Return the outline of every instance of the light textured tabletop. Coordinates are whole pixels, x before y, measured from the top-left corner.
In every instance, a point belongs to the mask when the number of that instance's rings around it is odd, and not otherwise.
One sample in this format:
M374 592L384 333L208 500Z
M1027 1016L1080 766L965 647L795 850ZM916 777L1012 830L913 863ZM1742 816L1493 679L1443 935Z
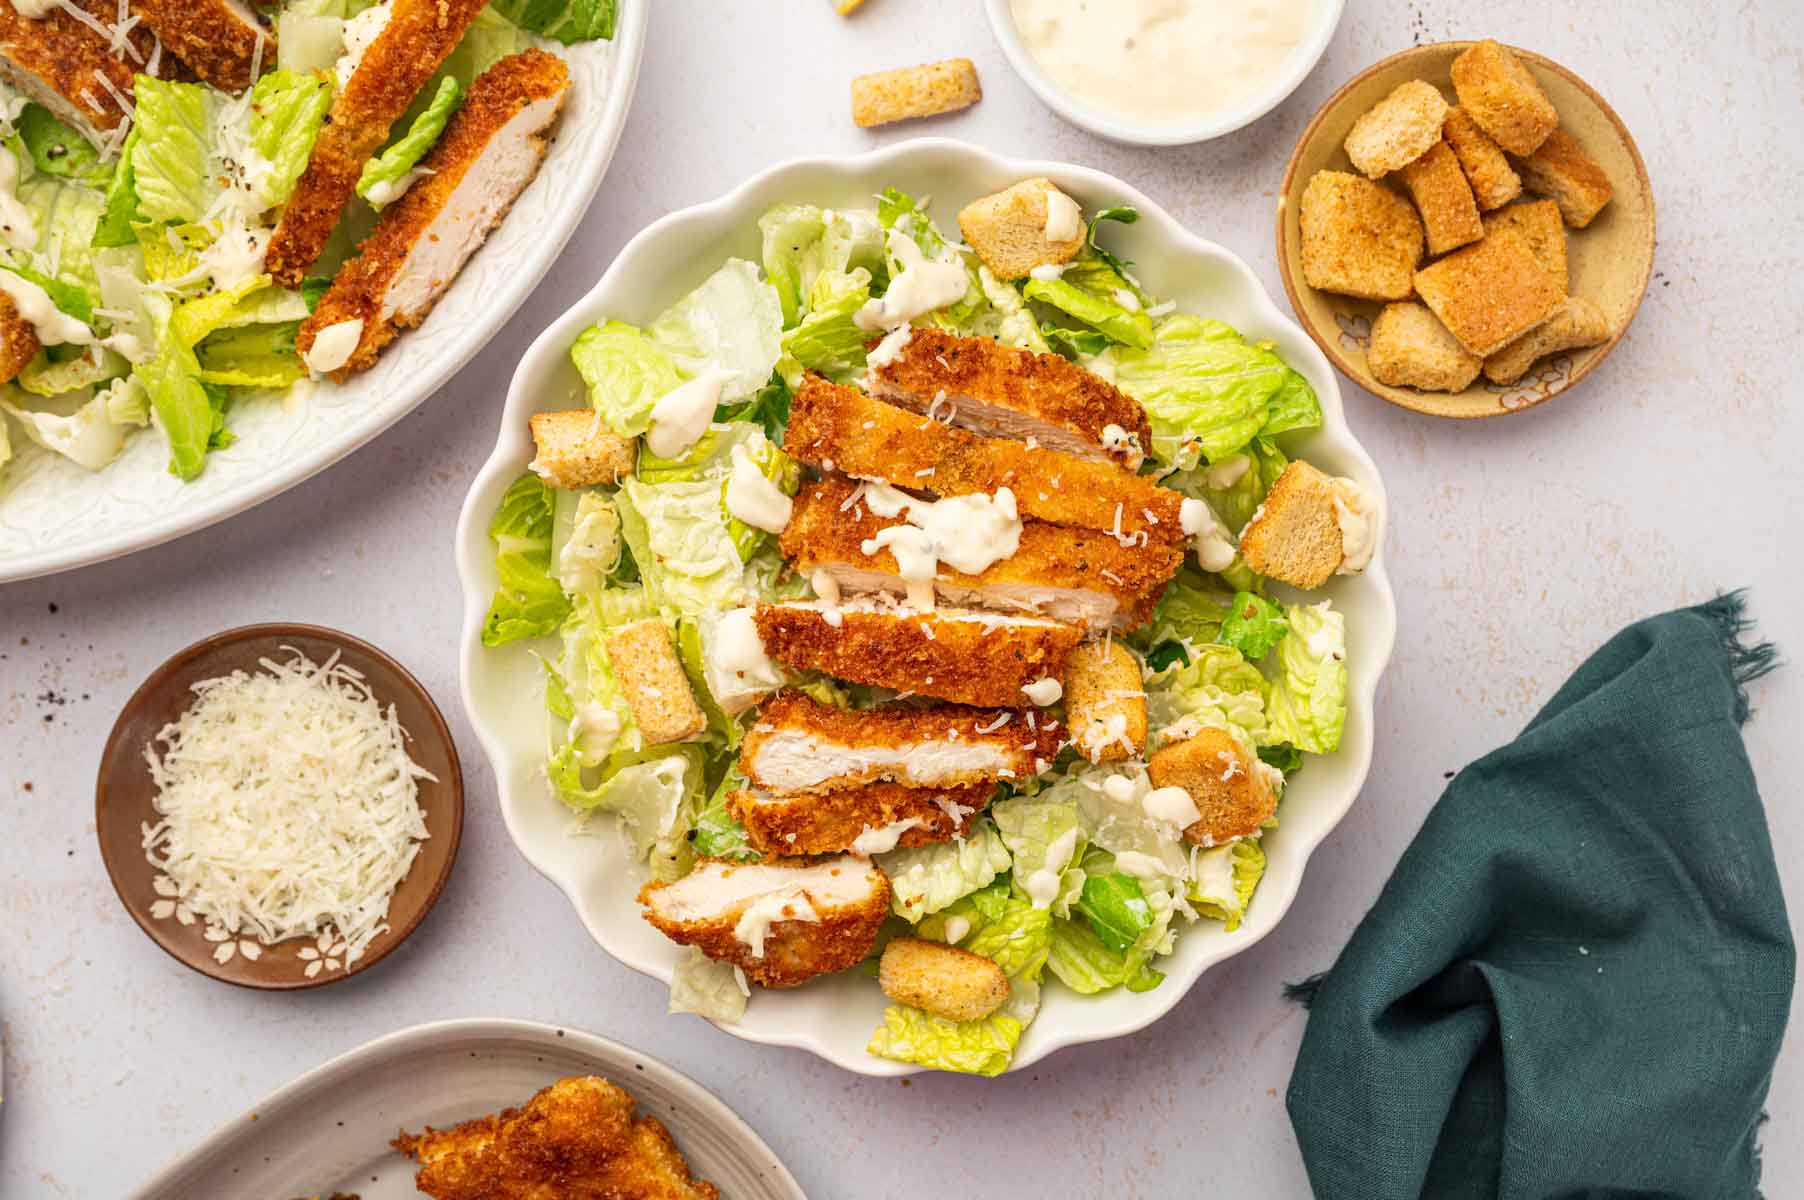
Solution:
M1305 1016L1280 998L1280 984L1328 965L1452 771L1511 736L1590 648L1631 619L1747 584L1763 632L1804 658L1798 523L1804 516L1804 413L1791 394L1804 315L1804 208L1786 199L1804 170L1804 43L1792 3L1649 5L1644 16L1570 6L1552 20L1518 8L1421 0L1354 0L1322 63L1289 102L1245 131L1202 147L1155 151L1112 146L1063 124L1038 104L999 55L976 0L872 0L855 20L837 19L823 0L659 0L631 124L593 210L535 297L451 386L353 458L247 515L128 560L0 590L0 993L5 1099L0 1108L0 1195L120 1197L172 1157L294 1075L379 1034L440 1017L507 1016L567 1023L630 1043L688 1072L745 1115L816 1198L944 1195L1303 1196L1309 1191L1281 1100ZM533 334L591 286L626 238L663 212L713 197L785 156L857 151L924 132L964 138L1001 152L1082 162L1130 179L1199 232L1242 254L1275 293L1270 214L1284 158L1307 117L1341 80L1410 42L1489 35L1534 48L1580 73L1612 102L1640 144L1658 200L1660 237L1652 289L1623 345L1578 392L1521 416L1461 425L1398 411L1343 382L1348 418L1384 472L1394 508L1386 545L1400 608L1397 653L1379 694L1377 758L1361 799L1314 859L1296 904L1274 935L1208 975L1167 1018L1135 1037L1062 1053L1003 1080L859 1078L795 1052L744 1044L692 1018L666 1017L664 987L611 962L588 938L562 896L523 862L502 828L491 775L458 702L452 526L467 485L490 448L512 366ZM105 733L130 690L171 651L222 627L267 620L323 622L378 642L418 673L448 713L469 777L463 856L440 906L410 943L365 976L311 994L262 995L213 984L173 962L138 932L111 892L94 839L92 778ZM1795 664L1758 686L1749 739L1786 881L1804 880L1804 811L1790 802L1804 771L1804 669ZM958 54L975 58L988 94L967 114L872 134L850 126L845 87L850 74ZM1767 1181L1804 1178L1804 1142L1785 1134L1804 1113L1804 1054L1794 1036L1777 1064L1766 1153Z

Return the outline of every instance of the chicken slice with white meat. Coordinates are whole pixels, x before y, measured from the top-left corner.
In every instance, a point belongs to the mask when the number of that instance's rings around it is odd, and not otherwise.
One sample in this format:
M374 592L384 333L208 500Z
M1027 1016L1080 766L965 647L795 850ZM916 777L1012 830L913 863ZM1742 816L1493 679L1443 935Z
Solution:
M561 59L534 48L501 60L478 78L439 142L420 164L421 177L388 208L355 259L345 265L297 336L297 348L314 369L339 376L368 368L401 329L418 325L539 170L546 151L548 131L561 110L571 82ZM316 339L334 329L345 347L324 360L314 350Z
M162 42L166 52L174 54L205 82L219 89L236 94L253 85L260 70L275 68L277 53L275 37L246 0L130 0L130 10Z
M130 22L121 29L115 0L74 0L73 9L57 4L38 16L28 16L9 0L0 0L0 77L100 146L125 123L132 95L133 75L140 71L166 77L174 58L158 54L152 33ZM154 59L158 70L150 71Z

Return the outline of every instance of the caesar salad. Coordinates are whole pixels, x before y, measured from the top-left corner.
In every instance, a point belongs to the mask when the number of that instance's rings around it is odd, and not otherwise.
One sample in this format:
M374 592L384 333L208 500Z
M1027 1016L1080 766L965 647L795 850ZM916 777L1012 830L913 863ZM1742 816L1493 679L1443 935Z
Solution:
M320 376L340 381L367 367L401 330L419 324L537 172L571 80L554 47L613 36L615 0L296 0L254 7L239 0L0 0L0 472L14 452L8 428L94 472L109 466L136 432L153 426L168 444L170 472L187 481L200 475L210 452L232 443L232 407L284 397Z
M687 951L671 981L671 1009L736 1022L757 989L791 988L832 972L867 970L890 1001L869 1052L916 1065L989 1075L1005 1070L1049 983L1082 996L1161 986L1161 960L1198 924L1237 930L1253 904L1288 778L1340 745L1347 708L1346 621L1329 600L1302 594L1369 565L1380 531L1374 496L1286 452L1323 418L1314 390L1269 347L1151 294L1105 240L1137 211L1109 206L1090 214L1051 181L1036 177L964 207L953 241L920 199L893 188L857 208L786 202L760 217L760 262L731 258L649 324L607 319L581 331L569 351L589 404L530 417L535 458L505 490L489 524L498 584L480 634L489 648L524 641L542 662L549 791L571 810L618 824L644 868L643 917Z

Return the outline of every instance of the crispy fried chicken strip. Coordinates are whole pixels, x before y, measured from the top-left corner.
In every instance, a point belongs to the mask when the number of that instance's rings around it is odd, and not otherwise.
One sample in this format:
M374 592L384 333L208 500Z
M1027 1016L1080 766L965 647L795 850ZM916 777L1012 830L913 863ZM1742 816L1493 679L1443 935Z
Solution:
M889 907L891 894L887 877L865 857L846 855L818 861L777 858L750 865L715 859L700 860L690 874L673 882L648 882L638 894L646 920L678 944L697 946L707 957L738 966L750 980L771 988L793 987L815 977L852 967L869 955Z
M986 782L956 788L930 789L881 782L823 793L774 794L748 788L729 794L727 805L745 827L751 845L762 853L773 855L813 855L853 851L859 839L896 833L895 847L906 848L949 842L963 834L969 819L989 802L995 786Z
M274 68L278 55L274 32L266 27L247 0L131 0L130 8L166 47L203 81L222 90L236 94L255 84L257 70Z
M97 142L119 127L127 117L118 97L131 101L134 72L146 71L155 51L155 39L149 31L135 26L122 36L102 33L95 25L115 31L119 14L114 0L76 0L76 5L95 23L91 25L59 6L36 18L24 17L10 0L0 0L0 76L22 93ZM173 60L165 55L156 74L166 78Z
M1056 756L1060 741L1055 720L1037 718L1030 727L1023 712L943 704L924 708L899 707L851 710L820 704L798 691L783 691L763 706L741 749L740 772L756 787L772 793L830 792L885 780L917 788L954 788L1034 775Z
M1145 622L1183 560L1183 547L1154 539L1144 546L1124 547L1110 535L1025 520L1017 553L973 577L941 565L934 583L936 595L949 604L1037 614L1090 628L1093 632L1130 630ZM906 593L906 582L888 548L867 556L861 544L893 521L876 517L858 500L854 484L838 476L804 485L779 543L782 552L803 575L822 569L848 592Z
M314 145L310 160L271 240L266 259L266 268L280 286L297 287L320 253L352 195L364 164L387 139L392 126L459 42L470 24L489 0L393 0L390 19L369 46L341 91Z
M634 1119L634 1098L609 1081L591 1076L565 1078L535 1094L523 1107L467 1121L444 1131L429 1128L418 1136L402 1132L391 1145L422 1165L415 1182L421 1193L442 1200L720 1200L714 1185L694 1179L664 1125L648 1114Z
M1031 436L1048 447L1086 458L1116 461L1129 469L1137 469L1150 442L1150 425L1141 405L1102 378L1056 354L1034 352L1006 346L990 338L959 336L937 328L916 327L893 361L870 369L871 391L880 398L920 412L945 410L953 423L984 435L1022 439ZM1111 425L1121 432L1111 438Z
M12 382L42 347L34 327L20 316L10 296L0 293L0 383Z
M991 494L1006 486L1014 493L1020 514L1059 525L1181 542L1182 494L1107 462L950 427L810 374L794 396L783 448L793 457L861 479L874 479L943 496Z
M1044 677L1060 678L1067 660L1084 635L1083 628L1037 617L943 608L930 613L915 612L878 597L863 597L838 605L799 601L759 607L754 619L767 655L793 668L819 670L839 678L974 706L1019 707L1027 703L1021 689Z
M567 66L554 55L533 48L501 60L480 76L441 139L420 165L427 173L386 210L356 259L346 264L297 335L297 347L305 355L321 330L342 322L363 321L359 343L339 376L369 367L401 328L418 326L537 173L545 153L548 129L559 114L570 85Z

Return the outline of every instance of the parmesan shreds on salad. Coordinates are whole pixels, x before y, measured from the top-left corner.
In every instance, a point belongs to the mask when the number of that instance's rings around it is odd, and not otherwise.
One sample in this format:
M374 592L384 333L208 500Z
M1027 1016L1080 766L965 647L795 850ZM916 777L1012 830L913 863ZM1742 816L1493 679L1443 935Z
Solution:
M152 916L191 925L198 921L221 966L239 954L255 961L269 946L300 937L311 942L299 951L306 977L349 968L386 929L390 900L428 836L416 781L436 778L411 759L393 706L383 708L358 672L334 656L321 666L292 648L285 662L262 658L257 674L242 671L194 684L195 702L144 749L158 793L153 803L160 820L143 826L143 847L157 874Z

